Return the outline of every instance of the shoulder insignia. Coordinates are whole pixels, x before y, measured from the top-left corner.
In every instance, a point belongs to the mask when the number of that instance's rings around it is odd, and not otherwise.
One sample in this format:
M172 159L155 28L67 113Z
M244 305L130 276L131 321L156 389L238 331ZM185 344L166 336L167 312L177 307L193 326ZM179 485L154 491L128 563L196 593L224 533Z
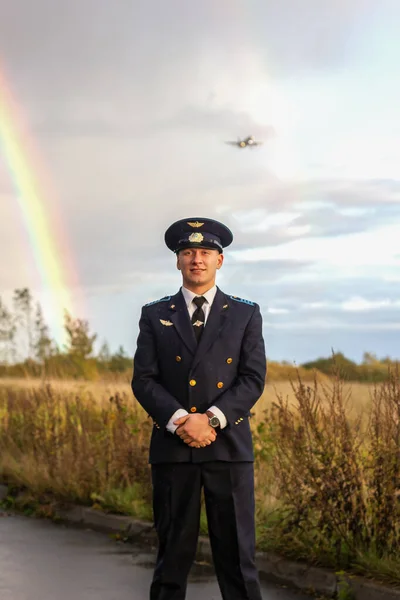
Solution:
M147 307L156 304L160 302L168 302L171 298L171 296L167 296L162 298L148 303L143 306Z
M229 296L231 299L236 301L242 303L246 304L250 306L254 306L255 304L255 303L249 300L240 298L236 296Z

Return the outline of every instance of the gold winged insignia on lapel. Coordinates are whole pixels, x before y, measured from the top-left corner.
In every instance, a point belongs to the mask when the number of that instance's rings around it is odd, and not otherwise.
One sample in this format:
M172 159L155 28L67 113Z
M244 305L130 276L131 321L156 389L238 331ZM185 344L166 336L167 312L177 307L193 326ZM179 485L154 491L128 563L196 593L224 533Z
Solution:
M165 326L171 326L174 324L171 321L167 320L160 319L160 323Z

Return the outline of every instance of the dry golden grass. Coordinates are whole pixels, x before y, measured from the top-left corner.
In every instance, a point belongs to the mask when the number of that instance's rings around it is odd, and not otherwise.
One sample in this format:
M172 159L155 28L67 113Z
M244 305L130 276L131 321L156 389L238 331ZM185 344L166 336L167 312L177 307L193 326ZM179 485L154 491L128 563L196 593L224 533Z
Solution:
M400 509L397 501L400 492L400 374L396 370L386 383L375 386L319 376L315 383L309 379L298 381L269 381L255 409L251 424L254 436L258 543L260 547L330 567L363 570L400 582ZM31 491L36 499L47 492L62 500L96 504L102 508L151 519L151 489L147 456L152 424L134 398L129 383L96 382L59 380L0 379L0 476ZM389 573L380 563L390 555L394 564Z
M64 392L80 394L88 394L100 401L104 401L117 394L134 398L129 383L116 383L97 381L96 382L53 379L44 381L57 392ZM259 421L263 419L265 410L269 409L276 400L278 395L288 399L290 405L295 405L296 399L290 381L277 381L272 383L267 382L264 392L254 408L255 420ZM370 409L371 403L371 397L374 389L373 385L366 383L351 382L344 384L344 394L350 394L349 409L349 417L355 416ZM33 379L23 378L19 379L5 378L0 380L0 387L13 388L36 389L43 386L43 381L39 379ZM318 377L327 387L331 386L327 377Z

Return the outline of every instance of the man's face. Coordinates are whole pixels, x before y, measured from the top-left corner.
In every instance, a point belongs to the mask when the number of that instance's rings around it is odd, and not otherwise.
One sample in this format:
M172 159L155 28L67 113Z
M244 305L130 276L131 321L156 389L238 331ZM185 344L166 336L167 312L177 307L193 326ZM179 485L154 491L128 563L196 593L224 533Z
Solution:
M215 282L216 272L222 265L224 257L216 249L198 248L190 248L179 251L177 258L177 268L182 272L183 282L184 286L198 287L213 286Z

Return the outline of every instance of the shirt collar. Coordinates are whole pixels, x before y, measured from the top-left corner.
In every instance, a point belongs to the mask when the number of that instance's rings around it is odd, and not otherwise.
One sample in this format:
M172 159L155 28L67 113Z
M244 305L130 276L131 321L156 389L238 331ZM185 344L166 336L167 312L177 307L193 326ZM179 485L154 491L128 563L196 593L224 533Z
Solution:
M181 290L188 308L195 297L199 295L193 292L182 286ZM215 296L217 292L217 286L215 285L202 295L206 299L207 303L211 306L214 300Z

